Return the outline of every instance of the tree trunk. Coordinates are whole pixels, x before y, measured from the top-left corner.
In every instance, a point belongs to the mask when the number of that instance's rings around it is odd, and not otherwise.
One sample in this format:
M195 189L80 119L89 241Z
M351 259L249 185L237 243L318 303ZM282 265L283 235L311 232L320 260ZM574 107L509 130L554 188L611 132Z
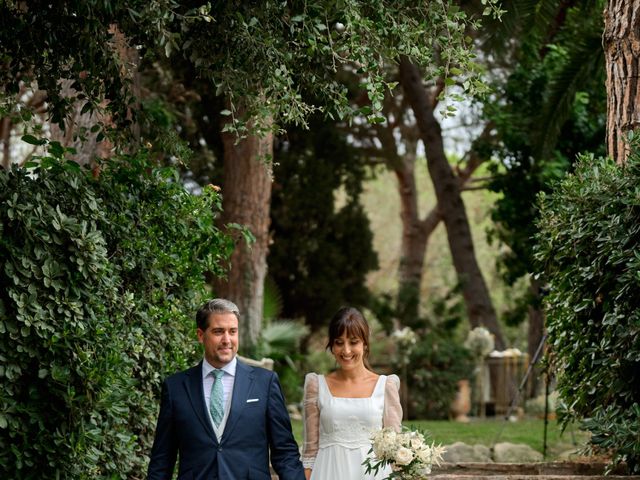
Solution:
M11 118L8 116L0 119L0 143L2 146L2 161L0 164L3 168L8 170L11 165L11 150L10 146L11 140L12 125Z
M446 228L451 253L458 278L461 285L471 327L484 326L494 334L496 349L505 349L505 344L488 291L476 259L470 228L461 196L460 185L445 155L440 126L434 115L432 101L427 94L422 83L422 77L417 67L410 62L407 58L403 57L400 63L400 76L402 87L413 109L425 148L428 168L434 187L440 211Z
M428 239L441 220L436 208L423 220L419 219L418 200L413 162L407 161L402 162L402 168L395 167L394 171L398 180L398 189L401 201L402 236L400 261L399 268L398 313L401 324L415 328L415 323L419 316L419 302L425 255Z
M607 144L609 156L620 164L625 163L629 150L626 140L627 133L637 128L640 122L640 4L637 0L610 0L604 13L604 20L605 26L603 38L607 76Z
M544 327L544 313L540 306L540 283L538 280L531 278L530 283L530 291L534 300L528 307L528 353L530 362L534 360L534 356L543 337ZM528 398L536 397L542 393L543 383L540 381L542 377L542 370L540 366L543 350L531 372L527 394Z
M402 102L398 103L396 98L389 94L385 98L384 110L387 116L395 118L397 122L388 122L384 125L377 125L375 129L382 148L380 152L388 168L395 173L398 182L397 186L401 207L402 234L400 260L398 270L398 292L396 302L396 308L398 319L401 325L415 328L419 326L419 314L420 294L427 244L430 237L441 219L437 206L424 219L420 219L415 171L419 134L414 126L403 123L404 111L408 107ZM399 154L398 141L395 131L398 126L405 150L404 156Z
M215 295L229 299L238 305L241 314L240 335L241 349L250 355L261 332L263 308L264 282L267 271L267 259L269 238L270 202L272 182L268 165L273 153L273 135L270 133L264 136L249 135L239 141L234 133L222 133L224 151L223 196L223 211L220 222L224 225L235 223L245 226L255 237L255 242L250 245L240 235L231 257L231 265L227 279L215 281Z

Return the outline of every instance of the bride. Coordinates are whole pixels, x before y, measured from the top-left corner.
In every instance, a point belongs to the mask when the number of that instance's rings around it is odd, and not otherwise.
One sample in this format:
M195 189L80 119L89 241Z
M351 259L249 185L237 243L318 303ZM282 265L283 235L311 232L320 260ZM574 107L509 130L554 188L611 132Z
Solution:
M399 378L395 375L378 375L372 371L368 363L369 347L369 326L361 313L356 308L344 307L335 314L330 323L327 348L333 355L339 368L326 376L310 372L306 375L304 389L304 441L302 459L307 480L371 480L385 478L391 473L390 469L379 471L377 475L366 475L362 465L371 447L371 432L386 427L393 427L400 432L402 412L399 396Z

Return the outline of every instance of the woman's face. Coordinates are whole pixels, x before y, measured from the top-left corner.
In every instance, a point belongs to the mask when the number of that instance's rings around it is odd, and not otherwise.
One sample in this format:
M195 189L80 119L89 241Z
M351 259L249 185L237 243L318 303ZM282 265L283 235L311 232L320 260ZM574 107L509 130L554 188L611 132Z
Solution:
M362 366L364 362L365 345L362 339L356 336L350 335L345 331L342 335L334 340L331 350L337 362L343 370Z

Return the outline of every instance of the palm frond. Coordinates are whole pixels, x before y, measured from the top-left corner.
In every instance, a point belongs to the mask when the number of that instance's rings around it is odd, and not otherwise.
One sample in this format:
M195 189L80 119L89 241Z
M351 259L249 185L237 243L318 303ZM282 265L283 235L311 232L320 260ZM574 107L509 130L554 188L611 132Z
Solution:
M309 327L300 323L288 320L281 320L272 323L262 329L259 344L260 353L264 356L272 358L283 358L296 352L299 346L301 339L309 334Z
M585 12L592 12L598 8L603 8L604 0L505 0L501 6L506 12L499 21L484 18L485 31L484 44L492 51L503 54L514 45L510 40L518 38L520 43L540 46L553 41L556 34L562 27L567 12L572 8L577 8Z
M264 283L263 304L263 317L268 321L279 317L282 313L284 301L279 287L273 278L268 275L265 279Z
M588 79L600 78L604 73L604 54L601 43L601 31L587 32L573 44L568 53L568 59L562 68L550 80L547 94L539 116L538 124L541 128L534 140L533 150L537 158L547 158L557 143L562 127L570 116L575 96Z

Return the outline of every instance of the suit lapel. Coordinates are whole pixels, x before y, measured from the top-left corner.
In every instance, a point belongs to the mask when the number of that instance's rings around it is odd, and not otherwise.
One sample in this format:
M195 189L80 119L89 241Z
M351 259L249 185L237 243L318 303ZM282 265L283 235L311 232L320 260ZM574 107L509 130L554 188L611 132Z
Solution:
M238 360L237 364L233 390L231 409L230 410L228 419L223 434L223 438L227 436L232 430L246 404L251 386L253 382L253 368L239 361Z
M205 405L204 398L202 376L202 361L198 365L186 371L185 387L192 406L199 420L210 435L217 441L213 428L207 414L207 410Z

